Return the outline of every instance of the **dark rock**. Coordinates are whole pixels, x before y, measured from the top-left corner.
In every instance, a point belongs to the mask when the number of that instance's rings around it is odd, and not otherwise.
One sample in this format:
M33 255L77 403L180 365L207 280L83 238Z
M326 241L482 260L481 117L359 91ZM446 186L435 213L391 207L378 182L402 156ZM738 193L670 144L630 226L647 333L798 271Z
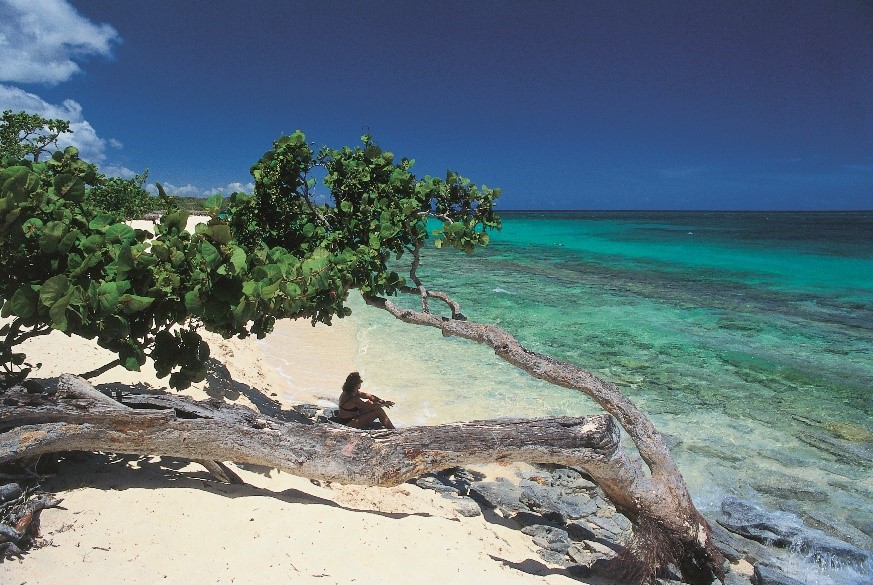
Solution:
M585 548L600 556L611 557L616 554L618 546L613 543L606 543L595 540L587 540L582 543Z
M828 434L811 431L795 433L798 439L813 447L828 453L843 463L869 468L873 467L873 448L868 444L855 443L836 438Z
M315 419L321 412L321 408L316 405L312 404L299 404L292 407L295 411L304 416L311 419Z
M538 547L555 551L566 552L572 544L566 530L556 527L548 525L533 525L522 528L521 532L532 537L534 542Z
M852 525L869 537L873 538L873 521L859 521L855 522L852 522Z
M471 498L464 496L449 494L443 494L443 497L451 501L456 512L462 516L467 517L472 517L481 516L482 512L480 506Z
M533 511L543 515L563 522L588 516L596 512L597 508L596 502L585 493L565 493L563 489L550 486L543 486L530 480L522 480L521 486L520 502Z
M576 563L587 565L591 564L595 559L591 551L588 550L578 544L572 544L567 551L567 554L572 561Z
M730 532L714 521L709 522L715 545L731 562L735 562L741 559L745 560L751 564L767 561L773 557L772 550L757 542L740 536Z
M759 492L764 493L782 500L788 500L821 502L829 500L829 496L824 492L818 489L812 484L802 482L796 478L785 476L776 476L774 479L772 476L765 481L755 483L751 486Z
M754 568L754 574L751 581L755 585L807 585L807 584L787 576L780 571L772 567L758 563Z
M631 532L633 527L631 521L623 515L619 513L615 513L611 518L619 528L623 534Z
M526 511L522 511L512 516L512 519L521 526L523 527L535 525L555 525L557 528L557 523L554 523L547 519L542 515Z
M414 483L423 489L433 490L443 494L457 495L458 491L455 487L446 483L443 478L435 474L427 474L416 479Z
M581 521L574 521L567 523L566 528L568 534L573 541L580 542L586 540L593 540L597 538L597 536L589 527L585 522L580 520Z
M19 484L14 483L11 483L0 486L0 503L3 503L17 499L22 495L23 491Z
M801 513L804 522L811 527L822 531L839 539L844 540L855 546L864 550L873 550L873 538L869 535L860 530L853 525L848 522L842 522L816 511L806 511Z
M327 408L322 411L321 415L327 419L333 421L339 421L339 409Z
M470 484L470 496L474 499L487 507L497 509L506 516L511 516L521 511L527 511L527 507L520 502L521 491L520 487L512 483L504 481L477 481Z
M612 539L622 534L622 529L612 518L602 517L593 515L587 517L586 520L588 523L599 536L604 537L608 539Z
M482 474L477 474L464 468L459 467L456 467L436 472L439 477L443 478L444 482L455 487L461 495L468 495L469 493L471 484L481 478Z
M561 566L566 566L570 563L566 553L545 549L541 549L536 552L542 559L549 563Z
M810 557L822 566L849 566L863 573L868 572L873 560L870 554L846 542L804 525L796 516L785 514L776 515L765 511L747 502L729 496L722 504L723 516L716 521L729 530L746 537L773 546L785 548Z
M722 504L722 510L723 516L717 519L718 523L728 530L740 535L766 544L785 548L791 545L793 539L799 534L801 527L799 522L784 515L778 517L765 511L754 505L731 496L725 499Z
M583 477L579 471L569 468L561 468L554 470L551 474L552 478L551 483L552 486L561 488L567 492L573 492L593 490L597 488L596 484Z

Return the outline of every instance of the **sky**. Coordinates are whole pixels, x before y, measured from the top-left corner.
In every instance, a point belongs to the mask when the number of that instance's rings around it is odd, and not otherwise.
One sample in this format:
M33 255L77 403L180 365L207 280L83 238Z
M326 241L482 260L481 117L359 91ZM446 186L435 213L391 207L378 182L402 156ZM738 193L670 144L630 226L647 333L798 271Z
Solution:
M230 1L0 0L0 108L71 119L74 136L64 138L105 173L128 177L149 168L149 182L158 181L177 194L203 196L253 188L249 169L280 135L300 129L317 145L352 146L368 131L384 149L416 160L416 175L442 175L450 168L478 183L503 189L498 209L873 209L873 3L866 1L717 2L457 1Z

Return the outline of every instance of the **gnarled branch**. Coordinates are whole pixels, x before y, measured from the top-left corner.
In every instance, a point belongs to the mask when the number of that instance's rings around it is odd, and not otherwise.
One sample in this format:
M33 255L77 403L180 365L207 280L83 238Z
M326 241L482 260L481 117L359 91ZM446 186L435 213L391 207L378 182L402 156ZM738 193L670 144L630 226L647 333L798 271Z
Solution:
M492 347L498 356L535 377L559 386L580 391L591 397L608 413L615 417L631 438L648 468L649 474L637 463L624 466L619 474L601 470L598 483L615 506L638 527L658 531L658 538L666 547L664 559L655 559L656 563L677 562L685 579L693 583L708 583L714 575L723 580L723 557L714 545L709 525L693 504L684 481L661 435L649 418L612 384L599 378L583 368L527 349L510 334L500 327L400 308L388 299L365 295L366 304L385 310L406 323L435 327L445 335L466 338ZM441 294L448 300L448 295L428 290L429 297ZM456 303L452 315L461 313Z

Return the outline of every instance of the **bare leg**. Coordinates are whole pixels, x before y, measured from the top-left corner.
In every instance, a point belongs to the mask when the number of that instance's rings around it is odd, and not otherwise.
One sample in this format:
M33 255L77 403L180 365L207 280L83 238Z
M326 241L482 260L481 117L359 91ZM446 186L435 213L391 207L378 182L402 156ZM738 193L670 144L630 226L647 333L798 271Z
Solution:
M348 423L348 426L359 429L362 428L377 418L386 429L394 429L395 427L390 419L387 415L382 407L377 406L372 409L360 415Z

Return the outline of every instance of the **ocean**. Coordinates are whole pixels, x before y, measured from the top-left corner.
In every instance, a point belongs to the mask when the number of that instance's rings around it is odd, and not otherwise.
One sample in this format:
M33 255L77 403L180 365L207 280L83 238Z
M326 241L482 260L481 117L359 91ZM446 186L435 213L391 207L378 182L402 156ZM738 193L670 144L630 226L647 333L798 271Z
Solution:
M628 212L502 212L503 230L492 234L491 244L470 256L450 250L427 249L419 274L429 287L452 294L470 320L500 324L529 348L579 365L616 384L651 417L666 437L698 507L714 514L727 494L753 500L772 510L790 511L817 525L832 524L860 537L873 528L873 212ZM391 415L401 426L511 416L581 415L600 411L584 394L542 383L499 360L490 350L467 341L442 337L439 332L404 324L352 297L351 301L359 355L348 368L362 371L366 389L398 403Z

